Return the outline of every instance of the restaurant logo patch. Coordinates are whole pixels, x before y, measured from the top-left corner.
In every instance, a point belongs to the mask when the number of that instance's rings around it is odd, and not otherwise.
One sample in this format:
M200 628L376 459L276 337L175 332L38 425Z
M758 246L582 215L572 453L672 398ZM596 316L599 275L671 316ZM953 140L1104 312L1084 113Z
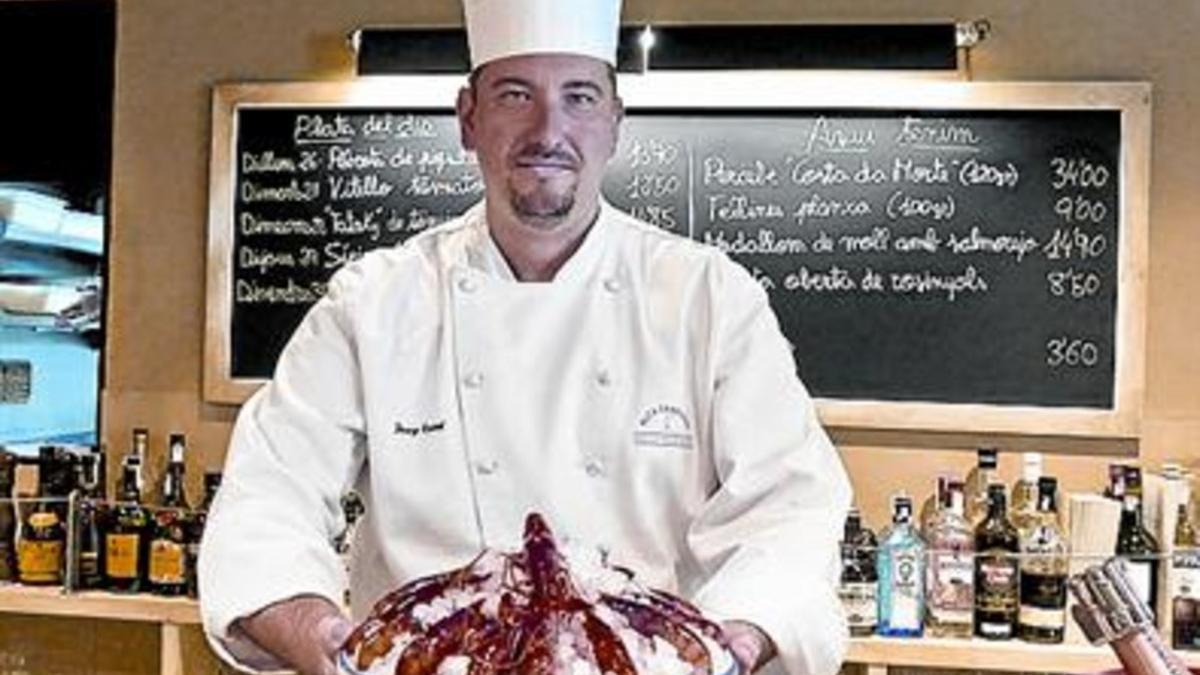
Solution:
M639 415L634 433L634 443L638 446L690 449L694 446L691 420L680 407L669 404L658 404L648 408Z

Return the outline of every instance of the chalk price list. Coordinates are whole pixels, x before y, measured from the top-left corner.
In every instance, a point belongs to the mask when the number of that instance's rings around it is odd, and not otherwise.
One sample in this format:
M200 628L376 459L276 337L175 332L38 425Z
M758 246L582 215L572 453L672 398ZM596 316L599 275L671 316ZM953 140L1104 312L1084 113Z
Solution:
M1115 216L1103 199L1103 192L1113 179L1112 170L1106 165L1083 156L1062 155L1051 158L1049 165L1055 222L1050 236L1041 251L1052 266L1046 275L1047 289L1051 297L1071 303L1094 301L1103 297L1104 278L1097 266L1111 253L1112 245L1106 232ZM1045 363L1050 370L1093 368L1102 362L1101 348L1097 340L1064 332L1047 337Z
M329 275L372 249L387 246L452 217L483 192L474 157L460 148L441 143L447 131L437 118L423 115L379 113L347 114L295 113L286 121L290 135L239 149L238 162L234 300L241 304L309 305L323 295Z
M637 139L631 145L624 158L629 167L629 177L621 187L620 195L629 206L628 210L635 217L665 230L679 232L687 225L686 207L681 207L679 200L685 189L684 181L686 153L682 152L678 143L654 139Z

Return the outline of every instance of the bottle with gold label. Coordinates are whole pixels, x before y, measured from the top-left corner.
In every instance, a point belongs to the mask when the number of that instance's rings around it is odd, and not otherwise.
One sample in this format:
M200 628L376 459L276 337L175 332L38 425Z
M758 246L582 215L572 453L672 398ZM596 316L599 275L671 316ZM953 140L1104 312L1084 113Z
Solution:
M106 584L110 590L124 592L137 592L143 589L147 565L149 514L141 503L141 464L127 462L123 467L118 499L111 516L111 527L105 535L105 570Z
M18 546L18 569L20 582L29 585L53 585L62 583L62 577L65 543L65 532L57 514L47 503L41 501L23 525L20 542Z
M1017 632L1020 639L1035 643L1061 643L1065 636L1068 565L1068 541L1060 525L1057 504L1057 481L1054 477L1042 476L1038 482L1037 523L1020 535L1022 557L1020 562L1019 601Z
M188 520L188 506L184 491L184 457L186 450L186 441L183 434L172 434L169 441L170 461L163 478L161 507L154 515L153 534L150 543L150 554L148 576L151 591L161 595L183 595L187 593L187 549L190 527Z

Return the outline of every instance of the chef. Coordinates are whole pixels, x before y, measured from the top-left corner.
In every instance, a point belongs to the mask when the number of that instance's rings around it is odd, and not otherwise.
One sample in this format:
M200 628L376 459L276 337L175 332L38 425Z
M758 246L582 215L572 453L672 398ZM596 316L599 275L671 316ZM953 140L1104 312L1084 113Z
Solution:
M477 154L486 198L462 217L350 265L333 277L327 296L313 307L282 354L272 381L245 404L233 432L223 486L209 519L200 560L202 616L213 646L234 663L253 670L289 665L306 673L333 674L336 645L379 596L413 578L466 564L484 547L517 549L526 513L540 511L562 538L604 551L610 561L634 570L645 583L684 594L720 621L746 673L773 659L791 675L837 672L845 649L845 629L836 594L838 534L851 496L844 468L818 421L764 292L747 272L716 250L658 230L615 209L600 198L601 177L615 149L623 110L613 73L620 0L465 0L473 73L456 100L462 143ZM343 527L339 499L353 487L363 496L368 512L356 532L349 580L330 542ZM340 608L347 582L351 591L350 618Z

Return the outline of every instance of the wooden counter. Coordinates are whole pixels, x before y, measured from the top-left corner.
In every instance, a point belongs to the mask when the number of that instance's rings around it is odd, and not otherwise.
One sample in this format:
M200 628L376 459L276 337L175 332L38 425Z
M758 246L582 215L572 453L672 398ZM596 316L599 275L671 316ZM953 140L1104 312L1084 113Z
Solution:
M187 598L171 598L142 594L123 595L101 591L90 591L65 594L60 587L33 587L17 585L1 585L0 590L0 614L14 614L152 623L159 625L160 639L159 672L163 675L181 675L185 674L182 640L182 629L190 626L199 629L200 620L197 602Z
M1002 672L1006 671L1084 673L1115 669L1120 665L1109 649L1080 645L1033 645L1017 641L1003 642L927 638L913 639L869 637L852 639L846 663L849 670L863 670L869 675L885 675L890 668L925 670L940 669ZM200 618L196 601L185 598L166 598L149 595L122 595L98 591L65 594L57 587L39 588L10 585L0 587L0 613L159 623L161 633L160 672L166 675L180 675L185 672L181 645L183 629L199 631ZM1181 652L1190 668L1200 669L1200 652Z

